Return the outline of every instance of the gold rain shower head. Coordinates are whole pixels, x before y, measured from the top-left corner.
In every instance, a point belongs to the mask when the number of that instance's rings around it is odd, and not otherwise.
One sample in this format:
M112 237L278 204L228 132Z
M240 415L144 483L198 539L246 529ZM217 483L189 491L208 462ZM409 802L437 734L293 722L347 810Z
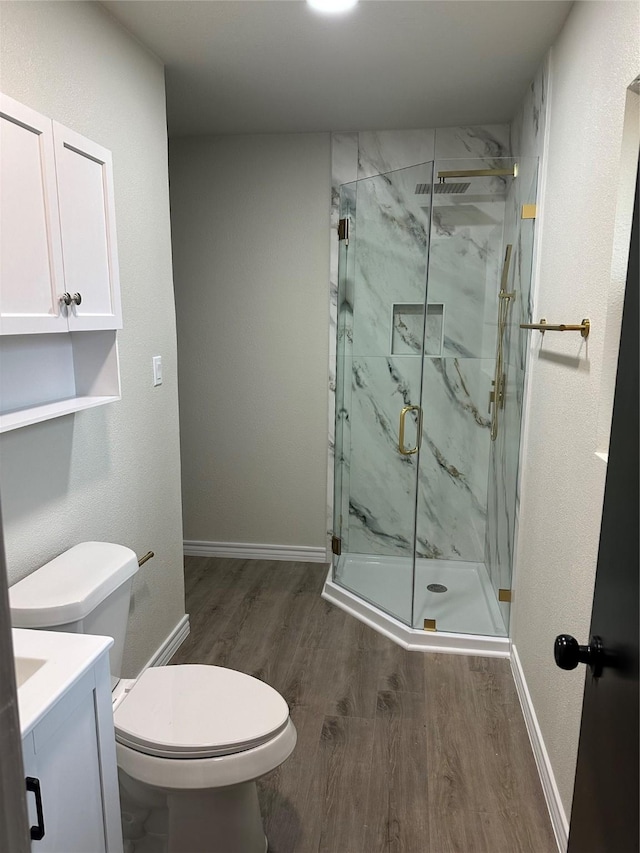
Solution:
M426 194L430 195L432 190L436 194L456 194L465 193L470 186L470 182L444 183L446 182L442 179L432 187L431 183L420 183L416 185L415 195Z

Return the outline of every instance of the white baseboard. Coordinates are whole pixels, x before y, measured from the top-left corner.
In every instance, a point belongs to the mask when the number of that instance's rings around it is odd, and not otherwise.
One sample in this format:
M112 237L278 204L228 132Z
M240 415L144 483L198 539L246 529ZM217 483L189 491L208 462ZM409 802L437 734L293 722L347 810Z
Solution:
M560 853L565 853L568 844L569 824L559 793L549 757L528 688L516 647L512 643L511 652L511 666L516 688L519 698L548 809L552 825Z
M244 559L257 559L327 563L327 549L322 547L295 546L283 545L203 541L199 540L184 540L184 555L191 556L222 557Z
M170 660L190 633L189 615L185 614L145 665L141 670L140 675L148 668L166 665Z

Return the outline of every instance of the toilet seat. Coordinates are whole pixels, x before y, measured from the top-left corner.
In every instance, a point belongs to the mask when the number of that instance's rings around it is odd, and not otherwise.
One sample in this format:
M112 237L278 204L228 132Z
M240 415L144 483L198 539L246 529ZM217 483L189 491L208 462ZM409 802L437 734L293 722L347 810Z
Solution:
M138 679L114 712L116 742L126 748L145 755L174 760L210 759L256 749L272 741L285 731L289 723L289 709L283 698L267 684L241 672L220 667L204 665L182 665L149 668Z

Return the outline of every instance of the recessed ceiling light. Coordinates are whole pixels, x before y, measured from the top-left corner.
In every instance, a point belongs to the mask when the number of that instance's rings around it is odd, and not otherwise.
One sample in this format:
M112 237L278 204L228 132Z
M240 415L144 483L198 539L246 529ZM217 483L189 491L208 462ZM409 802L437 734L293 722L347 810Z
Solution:
M355 7L358 1L359 0L307 0L308 4L315 10L327 14L338 14L346 12Z

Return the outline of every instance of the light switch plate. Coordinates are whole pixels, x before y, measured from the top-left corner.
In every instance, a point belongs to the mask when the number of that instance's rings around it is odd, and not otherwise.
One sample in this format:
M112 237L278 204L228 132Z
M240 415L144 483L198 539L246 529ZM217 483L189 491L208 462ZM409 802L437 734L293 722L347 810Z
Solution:
M152 356L153 374L153 385L158 386L162 384L162 356Z

